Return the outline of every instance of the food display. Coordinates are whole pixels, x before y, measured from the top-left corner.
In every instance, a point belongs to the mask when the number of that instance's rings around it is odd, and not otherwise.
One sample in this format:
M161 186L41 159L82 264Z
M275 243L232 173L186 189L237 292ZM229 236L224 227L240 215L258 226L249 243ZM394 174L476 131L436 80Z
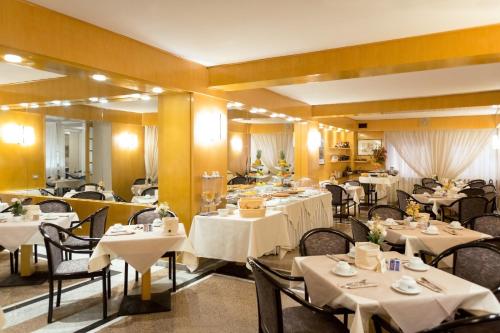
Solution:
M246 218L264 217L266 212L265 198L257 197L245 197L239 199L238 203L239 211L240 216Z

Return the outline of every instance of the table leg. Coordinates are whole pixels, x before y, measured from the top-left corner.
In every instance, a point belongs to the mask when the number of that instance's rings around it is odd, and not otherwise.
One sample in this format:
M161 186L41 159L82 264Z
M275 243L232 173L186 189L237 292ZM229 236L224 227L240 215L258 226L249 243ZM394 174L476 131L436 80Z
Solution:
M31 276L35 271L33 257L33 245L21 245L20 272L20 276L23 277Z
M148 270L142 274L141 279L141 298L144 302L145 301L151 300L151 272L152 271Z

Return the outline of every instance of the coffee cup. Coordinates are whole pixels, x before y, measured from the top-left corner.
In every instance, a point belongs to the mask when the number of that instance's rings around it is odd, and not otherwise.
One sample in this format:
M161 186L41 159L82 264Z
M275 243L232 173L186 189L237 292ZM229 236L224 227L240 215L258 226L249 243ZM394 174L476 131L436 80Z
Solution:
M452 228L456 228L457 229L461 227L461 223L458 221L452 221L450 224L450 225Z
M417 288L417 283L413 277L405 275L403 275L398 281L398 287L403 290L407 291L411 291Z
M336 266L335 268L335 272L341 274L347 274L351 273L351 266L345 261L339 261Z
M391 225L396 224L394 219L392 218L387 218L385 221L386 224Z
M217 210L219 215L219 216L224 217L225 217L229 215L229 209L225 208L222 208Z
M419 257L411 257L409 260L408 265L409 263L409 267L418 269L423 267L425 265L421 258Z
M426 230L428 232L426 233L433 234L438 234L439 232L438 228L434 225L429 225Z
M408 224L410 229L416 229L418 225L418 222L412 221L411 220Z

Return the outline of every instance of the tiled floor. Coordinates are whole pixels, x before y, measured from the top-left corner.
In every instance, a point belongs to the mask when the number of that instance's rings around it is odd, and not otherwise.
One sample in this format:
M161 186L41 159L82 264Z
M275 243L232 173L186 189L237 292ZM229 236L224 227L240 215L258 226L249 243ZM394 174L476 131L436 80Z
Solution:
M48 283L36 286L0 288L0 305L4 310L8 324L3 332L79 332L94 331L127 332L137 331L146 332L160 331L185 332L257 332L257 319L255 289L248 270L242 265L225 266L224 262L203 259L202 268L193 274L187 272L185 268L179 266L177 277L181 289L172 295L172 311L167 313L122 317L116 315L123 293L123 260L114 260L112 268L114 273L112 279L112 298L108 304L109 319L101 320L101 280L90 281L86 280L64 282L61 307L54 311L54 323L47 325L46 320L48 304ZM298 256L298 250L290 251L282 260L277 256L267 256L260 258L273 268L290 272L294 256ZM155 266L152 275L154 288L165 290L171 287L167 269L162 266ZM0 252L0 280L9 275L9 258L7 252ZM139 285L135 285L133 270L131 270L129 285L130 293L139 293ZM334 228L350 234L350 225L346 223L335 223ZM46 270L46 261L41 258L38 269ZM361 218L366 217L366 211L362 210ZM243 276L243 280L229 275Z

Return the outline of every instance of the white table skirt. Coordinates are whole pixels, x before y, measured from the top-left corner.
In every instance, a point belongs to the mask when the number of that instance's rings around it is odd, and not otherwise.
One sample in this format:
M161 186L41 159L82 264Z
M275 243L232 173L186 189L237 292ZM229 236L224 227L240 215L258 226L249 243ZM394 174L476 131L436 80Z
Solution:
M200 257L210 258L245 263L248 256L259 257L276 249L277 245L283 248L290 248L291 246L287 230L286 220L281 212L267 210L265 217L259 218L242 218L237 211L233 214L226 217L216 216L195 216L192 223L189 238L195 250L196 255Z
M131 190L133 195L139 196L145 189L152 187L156 187L159 185L157 184L140 184L136 185L132 185Z
M56 219L44 219L48 215L44 213L39 221L25 221L23 220L15 221L13 217L9 217L7 222L0 223L0 245L12 252L18 249L22 244L44 244L43 237L39 231L39 226L41 222L53 223L64 228L69 228L72 221L78 221L78 215L75 213L50 213L57 217Z
M454 198L446 197L433 197L427 196L424 194L413 194L412 196L417 200L423 203L432 203L433 205L432 209L433 213L437 216L439 215L439 210L442 205L449 205L463 197L467 197L463 193L458 195L458 196Z
M313 256L311 257L295 257L292 268L292 275L304 277L312 303L318 306L344 307L354 311L354 317L351 324L350 333L362 333L369 332L369 323L373 313L391 319L406 333L412 333L436 326L455 312L457 308L484 313L500 313L500 304L490 290L434 268L424 273L411 271L404 268L401 272L391 272L379 273L358 268L358 274L352 278L340 277L331 272L337 263L325 256ZM402 275L409 275L415 278L424 276L444 288L444 292L439 294L422 287L422 292L418 295L406 296L395 291L389 286ZM370 288L350 289L341 288L340 285L366 278L368 282L377 283L377 287ZM402 257L396 252L384 252L386 257Z
M108 265L112 259L120 257L140 273L144 273L159 259L168 251L183 252L183 261L192 272L197 266L197 260L194 254L194 250L186 236L184 225L180 223L177 235L168 236L163 234L161 228L154 228L152 232L145 232L141 230L135 230L133 226L126 226L126 230L132 230L135 234L110 236L106 235L102 237L95 249L90 259L88 268L90 272L97 271Z
M105 197L105 201L115 201L112 191L103 191L102 193ZM74 195L82 192L71 191L66 193L65 193L63 197L66 198L70 198Z
M393 202L397 201L396 191L400 178L399 176L375 177L360 176L358 180L362 183L371 184L375 184L378 192L379 192L378 199L383 198L386 194L389 202Z
M362 186L350 186L348 187L344 187L344 188L355 203L359 205L362 199L364 199L365 195L365 194L364 190Z
M64 188L71 188L75 189L84 183L84 181L83 180L73 179L61 179L54 181L55 189Z
M289 202L282 205L280 209L286 217L287 222L287 228L291 247L287 248L289 250L296 248L299 244L301 237L307 232L312 229L326 227L331 227L333 224L333 220L332 197L330 192L323 192L321 194L307 198Z

